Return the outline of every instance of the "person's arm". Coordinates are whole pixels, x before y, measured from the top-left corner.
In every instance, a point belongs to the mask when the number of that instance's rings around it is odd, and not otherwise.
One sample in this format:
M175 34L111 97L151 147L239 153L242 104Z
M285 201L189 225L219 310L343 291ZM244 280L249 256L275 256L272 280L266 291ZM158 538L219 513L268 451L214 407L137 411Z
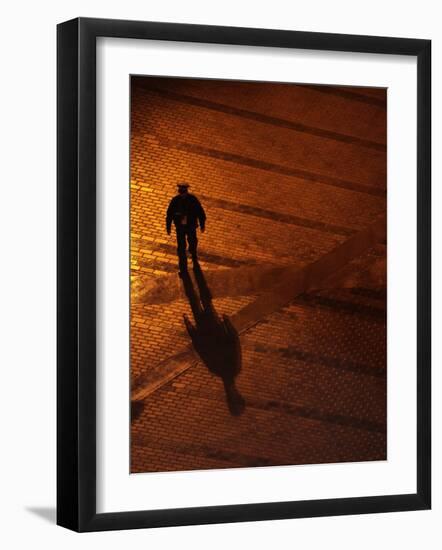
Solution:
M166 215L166 230L169 235L171 232L171 227L173 218L174 210L174 203L173 199L172 199L168 207Z
M206 216L205 212L201 204L197 198L195 198L197 207L197 215L201 229L204 233L205 228Z

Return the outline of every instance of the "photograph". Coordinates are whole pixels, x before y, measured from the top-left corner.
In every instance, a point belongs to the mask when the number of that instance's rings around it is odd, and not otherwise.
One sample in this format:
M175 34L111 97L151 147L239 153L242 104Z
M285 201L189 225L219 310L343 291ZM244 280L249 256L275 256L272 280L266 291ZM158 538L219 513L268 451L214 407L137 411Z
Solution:
M131 74L130 79L130 267L127 274L130 281L130 474L140 473L344 463L387 460L387 88L364 87L283 82L182 78Z

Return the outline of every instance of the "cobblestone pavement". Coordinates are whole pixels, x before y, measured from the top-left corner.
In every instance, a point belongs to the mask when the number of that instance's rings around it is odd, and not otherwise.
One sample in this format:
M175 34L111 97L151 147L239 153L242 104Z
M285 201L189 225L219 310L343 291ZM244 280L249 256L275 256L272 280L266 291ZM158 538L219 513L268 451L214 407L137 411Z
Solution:
M143 472L374 460L386 460L386 251L385 232L366 242L362 238L386 213L386 91L358 88L133 77L131 123L131 368L132 401L131 444L131 472ZM165 233L165 211L179 181L188 181L207 212L207 231L199 236L200 264L218 315L228 315L239 331L242 363L235 385L245 404L242 414L230 414L223 381L209 370L193 348L182 317L193 315L178 275L175 237ZM327 262L319 284L311 288L312 274L326 257L337 259L335 264ZM360 242L357 248L347 246L351 240Z

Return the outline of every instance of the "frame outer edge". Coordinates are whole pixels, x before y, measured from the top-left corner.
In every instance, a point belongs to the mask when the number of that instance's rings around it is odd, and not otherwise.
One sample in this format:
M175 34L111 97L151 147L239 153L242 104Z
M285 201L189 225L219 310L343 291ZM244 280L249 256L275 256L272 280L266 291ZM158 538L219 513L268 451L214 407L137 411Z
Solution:
M248 521L384 512L423 510L430 506L430 399L429 343L430 317L429 306L430 188L430 42L426 40L358 36L271 30L81 18L58 25L58 172L58 284L57 303L58 325L58 400L58 465L57 488L58 508L57 523L77 531L90 531ZM417 494L270 503L96 514L96 241L92 237L96 232L96 40L99 36L246 45L317 49L332 51L366 52L418 56L418 259L418 353L418 486Z
M418 56L417 65L417 77L418 87L417 106L418 110L417 125L417 217L418 221L417 238L417 343L417 492L427 509L431 509L431 41L427 40Z
M357 35L276 29L265 29L249 27L222 26L180 23L92 18L80 18L81 26L97 37L109 37L191 42L211 44L223 44L268 47L293 48L332 51L405 55L418 55L427 41L422 39L379 36Z
M96 469L96 381L97 359L96 300L97 296L96 273L96 236L97 232L96 221L96 36L80 17L78 21L78 97L79 101L78 124L78 392L78 422L79 498L79 531L86 531L96 513L97 474Z
M77 245L77 234L78 138L78 20L73 20L57 25L57 524L70 529L78 530L78 515L79 511L78 492L78 393L77 298L78 268Z

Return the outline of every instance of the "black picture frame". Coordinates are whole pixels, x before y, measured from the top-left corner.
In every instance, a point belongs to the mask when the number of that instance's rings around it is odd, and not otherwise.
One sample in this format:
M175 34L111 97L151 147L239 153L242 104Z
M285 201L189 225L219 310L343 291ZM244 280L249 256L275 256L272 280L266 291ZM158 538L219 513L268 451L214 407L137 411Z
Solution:
M58 24L57 33L58 58L57 63L57 161L58 196L57 201L57 281L57 417L57 524L78 532L295 518L419 510L431 508L431 350L430 313L431 181L431 40L331 34L277 30L82 18ZM109 513L96 513L96 291L96 45L96 37L110 37L237 45L295 48L315 50L403 55L417 57L417 394L417 492L413 494L235 505Z

